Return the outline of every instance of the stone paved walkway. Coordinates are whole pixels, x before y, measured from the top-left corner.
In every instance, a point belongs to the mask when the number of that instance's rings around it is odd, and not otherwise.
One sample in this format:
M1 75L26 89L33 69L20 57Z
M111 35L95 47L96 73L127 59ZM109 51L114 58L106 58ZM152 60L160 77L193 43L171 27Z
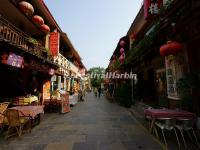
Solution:
M0 149L5 150L48 150L138 150L136 149L153 150L162 149L161 145L154 140L151 135L143 129L140 125L125 108L121 107L116 104L110 103L102 97L100 99L93 96L93 93L86 95L86 101L78 103L77 106L73 107L71 112L67 114L45 114L41 124L33 128L32 133L23 134L22 138L20 139L16 137L10 138L7 142L0 136Z

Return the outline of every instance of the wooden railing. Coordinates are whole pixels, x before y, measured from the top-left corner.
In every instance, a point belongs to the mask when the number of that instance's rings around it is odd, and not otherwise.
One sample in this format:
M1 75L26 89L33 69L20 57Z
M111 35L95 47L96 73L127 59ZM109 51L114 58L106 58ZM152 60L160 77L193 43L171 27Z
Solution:
M62 67L66 69L73 70L77 72L78 70L78 68L72 63L68 60L61 54L59 52L58 56L54 57L54 62L61 66Z
M13 45L26 52L36 56L37 57L46 61L50 63L54 63L53 58L45 48L39 44L36 40L29 36L19 29L15 27L15 26L10 23L0 15L0 38L1 42L2 40L9 43L9 44Z

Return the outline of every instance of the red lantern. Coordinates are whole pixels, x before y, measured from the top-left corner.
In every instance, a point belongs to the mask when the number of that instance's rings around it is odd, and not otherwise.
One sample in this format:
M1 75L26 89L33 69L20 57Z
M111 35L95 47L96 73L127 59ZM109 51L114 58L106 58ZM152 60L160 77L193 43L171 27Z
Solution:
M120 41L120 45L122 48L125 44L125 41L123 40Z
M162 56L175 55L182 51L183 48L181 43L170 41L168 41L167 44L164 45L160 47L160 53Z
M121 48L120 51L121 54L124 53L124 48Z
M48 33L50 32L50 30L49 26L48 26L45 24L43 24L43 26L42 24L40 28L43 32Z
M29 16L33 14L34 13L34 9L32 5L29 3L25 1L21 1L20 3L19 1L19 7L21 11L25 13L25 14Z
M35 23L40 26L44 24L44 21L42 17L37 15L34 15L32 19L34 23Z
M170 53L170 50L168 50L168 45L166 44L162 46L161 45L160 52L161 57L162 56L166 56L170 55L171 51Z
M121 54L119 58L120 62L120 63L124 63L123 62L125 58L125 54L123 54L125 53Z

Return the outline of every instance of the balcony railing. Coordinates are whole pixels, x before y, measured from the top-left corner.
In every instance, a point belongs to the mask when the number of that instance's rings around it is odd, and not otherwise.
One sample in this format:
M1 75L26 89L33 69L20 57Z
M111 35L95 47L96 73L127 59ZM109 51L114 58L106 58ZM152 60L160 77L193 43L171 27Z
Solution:
M56 63L65 69L71 70L72 71L76 73L78 72L78 68L68 60L61 54L59 52L58 56L54 57L54 62Z
M53 60L52 56L47 53L49 52L35 40L16 27L10 23L0 15L0 38L1 42L2 40L9 43L11 45L13 45L24 51L33 55L34 55L40 59L44 60L50 63L54 63Z

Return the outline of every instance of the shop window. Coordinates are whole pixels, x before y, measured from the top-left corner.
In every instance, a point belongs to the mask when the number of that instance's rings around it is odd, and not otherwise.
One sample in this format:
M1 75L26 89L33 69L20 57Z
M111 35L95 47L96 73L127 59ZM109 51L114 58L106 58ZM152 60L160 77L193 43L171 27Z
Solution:
M166 71L167 87L167 92L168 98L172 99L179 100L179 95L177 91L177 86L176 84L179 79L183 77L183 65L180 60L181 60L181 58L176 56L176 57L171 55L170 56L166 56L165 59L166 67Z
M159 106L163 107L167 107L168 105L168 100L166 94L167 96L167 89L166 76L166 72L165 68L161 68L161 69L156 70L156 88L157 98Z

